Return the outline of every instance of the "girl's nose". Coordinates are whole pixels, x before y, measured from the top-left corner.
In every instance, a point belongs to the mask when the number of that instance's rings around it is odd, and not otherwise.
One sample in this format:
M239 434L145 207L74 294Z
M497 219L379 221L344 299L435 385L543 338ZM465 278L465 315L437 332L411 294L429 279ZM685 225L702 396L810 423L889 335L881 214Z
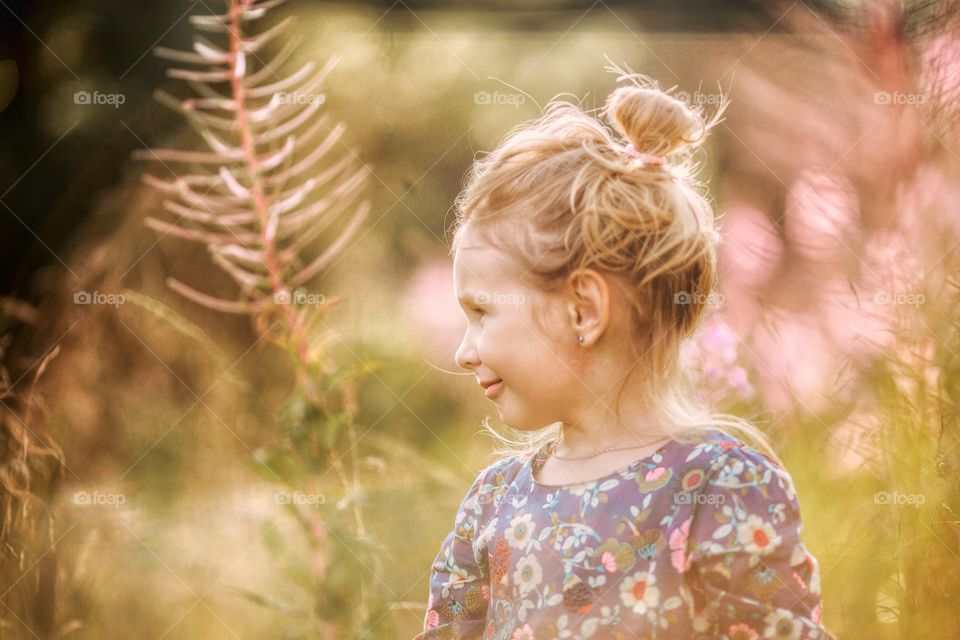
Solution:
M479 357L476 349L470 340L468 340L468 335L465 335L458 348L455 355L455 363L462 368L471 370L476 368L479 364Z

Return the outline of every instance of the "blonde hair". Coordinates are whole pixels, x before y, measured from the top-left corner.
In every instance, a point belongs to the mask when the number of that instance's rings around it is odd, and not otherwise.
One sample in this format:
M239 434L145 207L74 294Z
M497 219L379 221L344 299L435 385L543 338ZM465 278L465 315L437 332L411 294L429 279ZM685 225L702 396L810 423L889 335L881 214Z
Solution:
M653 78L608 66L626 83L609 94L602 111L617 133L573 104L554 98L538 118L513 128L494 150L476 161L456 202L456 222L450 254L455 253L467 228L515 259L525 270L523 278L542 291L556 291L576 269L591 268L604 273L630 302L634 368L644 363L643 401L657 407L672 426L671 437L712 426L748 442L780 463L764 433L745 420L733 415L713 412L697 403L691 375L680 358L680 345L701 326L717 279L716 249L721 238L715 226L713 209L692 157L729 104L725 99L710 118L662 90ZM529 455L559 436L560 422L529 433L507 427L512 436L501 434L484 419L483 426L500 446L492 452L497 456ZM666 156L662 164L650 163L636 153Z

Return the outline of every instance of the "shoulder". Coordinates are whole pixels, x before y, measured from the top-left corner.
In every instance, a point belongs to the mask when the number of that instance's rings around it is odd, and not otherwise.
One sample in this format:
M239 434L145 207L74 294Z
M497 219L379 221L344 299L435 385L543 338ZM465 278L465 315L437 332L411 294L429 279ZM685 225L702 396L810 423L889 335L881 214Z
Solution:
M516 478L523 467L532 457L534 453L516 453L504 456L499 458L487 466L480 472L480 476L494 484L500 484L512 482Z
M764 453L725 433L716 431L691 447L687 459L692 468L700 471L698 480L693 487L681 486L687 515L690 519L689 536L695 549L693 560L703 555L739 550L761 555L777 552L795 555L803 551L800 541L802 522L799 505L792 478L785 468Z
M481 534L493 520L507 490L523 466L524 458L518 454L501 458L489 464L479 472L460 504L456 518L456 534L471 542L485 540Z
M503 456L488 464L478 473L474 482L474 488L478 489L491 486L496 487L505 483L509 484L516 478L526 461L530 458L530 454L515 453Z
M502 457L484 467L477 475L464 500L462 508L479 515L491 507L495 508L509 485L515 480L527 459L522 453Z
M778 500L786 502L796 508L796 494L792 478L786 468L765 453L714 427L694 437L687 448L687 454L681 465L686 472L699 471L698 477L701 481L697 483L703 490L717 493L730 492L748 501Z

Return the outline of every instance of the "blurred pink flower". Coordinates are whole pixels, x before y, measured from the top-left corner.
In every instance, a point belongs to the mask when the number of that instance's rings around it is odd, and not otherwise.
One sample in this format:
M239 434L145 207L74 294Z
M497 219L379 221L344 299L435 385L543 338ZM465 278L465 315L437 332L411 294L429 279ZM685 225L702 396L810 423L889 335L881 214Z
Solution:
M863 259L864 271L864 280L876 287L881 287L887 284L899 289L905 289L915 286L922 280L923 272L911 248L907 243L905 234L892 232L874 234L865 246Z
M727 324L714 315L705 326L706 330L699 342L707 358L705 358L704 371L708 378L714 380L720 377L724 369L736 362L737 356L737 337Z
M901 326L925 304L924 283L924 272L917 258L916 237L924 228L917 221L903 218L897 231L878 232L869 237L863 248L858 283L839 276L829 280L821 287L819 299L824 331L845 355L862 360L875 357L894 346Z
M749 382L746 370L739 366L735 366L728 372L726 381L728 386L733 389L742 397L746 399L752 399L755 395L755 391L753 387Z
M774 274L783 252L783 245L776 228L768 216L758 209L746 203L738 203L727 208L723 216L722 233L722 242L720 246L719 261L725 284L746 287L757 287L769 281Z
M927 99L936 102L933 107L943 112L942 116L949 121L949 115L957 113L960 96L960 43L954 34L935 37L922 52L921 57L919 82Z
M811 313L800 313L780 309L769 311L762 323L758 325L752 336L752 348L753 368L757 371L765 402L770 408L783 414L800 410L816 411L835 399L837 389L833 388L835 373L839 366L838 358L827 345L819 328L819 319Z
M923 232L934 233L944 233L954 236L960 235L960 215L956 214L960 206L960 188L955 180L947 179L942 168L931 164L922 164L917 170L912 180L903 182L897 187L895 209L900 230L915 235Z
M873 300L873 292L846 279L838 277L827 281L820 290L819 304L823 332L844 355L857 360L865 361L877 356L885 348L889 347L895 337L891 329L891 323L883 312L884 308Z
M804 170L788 190L784 225L787 235L797 252L811 260L835 262L849 253L850 238L859 219L859 202L855 190L846 178L809 170Z
M681 346L681 358L685 366L690 369L699 380L701 398L707 400L712 404L720 403L734 396L747 399L754 397L755 393L747 378L746 370L738 364L738 348L739 338L724 321L719 312L713 312L707 318L698 332Z
M916 256L916 249L909 243L906 234L887 232L873 235L865 246L862 262L862 280L868 293L867 305L868 313L894 329L918 311L925 301L923 289L924 272Z

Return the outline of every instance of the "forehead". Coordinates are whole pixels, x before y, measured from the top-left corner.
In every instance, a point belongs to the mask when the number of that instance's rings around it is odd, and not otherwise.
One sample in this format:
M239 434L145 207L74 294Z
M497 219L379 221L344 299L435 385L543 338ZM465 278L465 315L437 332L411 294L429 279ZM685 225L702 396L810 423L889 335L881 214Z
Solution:
M473 288L480 288L503 282L514 281L520 276L516 266L511 258L501 251L488 245L480 244L464 244L458 247L454 255L454 285L459 295L469 294Z

